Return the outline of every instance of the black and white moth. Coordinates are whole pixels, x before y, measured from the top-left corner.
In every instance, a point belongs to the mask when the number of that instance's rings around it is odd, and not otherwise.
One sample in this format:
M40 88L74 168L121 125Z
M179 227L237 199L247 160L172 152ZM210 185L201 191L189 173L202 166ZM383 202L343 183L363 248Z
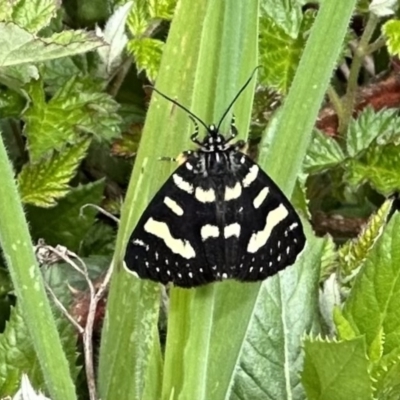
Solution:
M301 222L293 207L283 193L255 162L242 152L245 142L231 143L238 133L232 118L229 137L225 139L219 130L222 122L237 99L252 79L255 71L238 93L224 113L218 125L207 125L189 110L174 100L154 89L158 93L187 112L195 124L195 131L191 138L199 149L184 152L184 161L168 179L156 194L139 220L130 238L125 255L126 268L140 277L165 284L172 283L177 286L189 288L229 278L241 281L254 281L263 280L294 263L298 255L304 249L305 239ZM198 125L196 120L206 128L206 135L203 141L198 140Z

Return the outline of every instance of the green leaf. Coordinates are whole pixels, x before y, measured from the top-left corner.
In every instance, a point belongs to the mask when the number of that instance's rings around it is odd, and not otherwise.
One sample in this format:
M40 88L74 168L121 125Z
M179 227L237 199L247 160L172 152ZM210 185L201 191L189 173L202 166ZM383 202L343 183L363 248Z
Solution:
M155 81L160 64L164 43L160 40L149 38L139 38L130 40L127 45L127 50L132 53L135 58L136 64L139 71L145 70L147 75L151 81Z
M340 248L338 252L340 268L343 275L348 276L363 264L377 240L381 235L389 214L393 205L393 200L387 200L381 207L369 220L367 225L362 230L357 239L351 240L349 241Z
M12 90L4 88L5 89L0 89L0 119L11 117L18 117L22 111L25 105L25 102L21 95Z
M103 195L104 185L104 181L97 181L97 182L74 188L62 199L58 203L58 205L50 209L40 209L31 206L27 207L28 219L30 223L32 236L36 239L43 238L46 243L54 246L60 244L67 247L71 251L78 252L81 242L87 234L90 228L94 223L97 211L90 208L86 208L83 216L80 218L81 207L87 204L91 203L99 205Z
M97 69L97 75L106 80L114 78L115 70L121 65L123 52L128 41L128 37L125 33L126 20L133 3L134 2L130 1L123 6L116 9L113 14L108 20L103 31L100 27L96 27L97 34L102 37L109 45L98 49L97 52L101 60Z
M34 349L29 339L29 333L20 311L19 308L13 308L10 318L6 326L4 333L0 335L0 396L14 395L18 387L22 372L29 374L30 380L36 386L43 385L43 378L36 358Z
M365 343L364 338L360 337L350 341L340 342L329 342L321 340L306 339L304 346L305 354L304 369L302 375L302 382L306 391L308 400L347 400L352 399L373 400L371 380L368 371L369 364L365 352Z
M345 318L342 311L339 306L336 306L333 311L333 317L337 331L337 335L340 340L346 340L348 341L356 338L358 335L356 331L352 326L350 322Z
M52 311L48 300L40 271L35 256L30 235L14 177L14 172L11 163L8 159L4 144L0 134L0 168L2 180L0 202L0 238L3 257L7 263L19 306L23 312L24 323L29 330L29 342L33 344L42 371L46 382L46 388L54 400L76 400L75 390L65 354L63 350Z
M381 145L393 139L394 135L399 136L400 132L398 128L398 119L394 110L383 110L375 112L372 108L368 107L355 119L352 120L349 126L346 143L347 148L347 152L350 157L355 157L368 148L375 139L377 139Z
M65 57L47 61L41 64L42 66L41 71L41 75L45 84L46 90L46 94L54 95L59 89L70 81L72 76L81 78L81 77L92 73L87 64L85 56L78 55L71 57Z
M11 315L5 330L0 336L0 397L15 394L19 386L22 373L27 374L35 388L45 389L45 384L38 360L30 336L27 326L21 314L18 306L12 309ZM69 322L65 318L57 317L57 323L63 345L63 349L67 356L72 374L76 377L78 372L75 366L76 356L76 336Z
M55 34L48 38L40 38L28 32L14 23L0 23L0 67L5 67L29 63L33 63L87 52L95 49L100 46L104 45L101 39L95 36L93 32L77 30L73 31L65 31Z
M303 17L301 5L298 0L277 0L262 0L261 5L261 14L267 16L287 35L293 39L297 39L300 29Z
M79 139L79 132L90 133L100 139L110 140L114 137L119 136L121 119L117 113L119 105L109 94L98 92L99 86L88 79L79 80L73 77L62 87L57 92L49 102L45 103L45 93L41 81L32 83L28 89L32 102L31 106L25 111L24 116L26 123L24 130L29 142L29 150L32 161L37 161L48 152L52 150L61 150L66 142L73 143Z
M150 0L149 3L150 13L152 16L152 18L159 18L167 20L171 20L174 14L175 9L177 2L177 0Z
M383 358L387 357L393 352L400 354L400 253L400 215L396 213L387 226L383 234L378 240L365 262L363 268L359 273L343 308L343 315L350 323L358 335L365 335L367 353L372 355L377 338L384 335L385 339L383 347Z
M60 262L49 266L43 266L43 274L44 278L51 288L53 292L66 308L69 309L75 293L71 292L71 287L75 291L84 292L88 293L88 287L86 279L70 265L64 262ZM89 277L93 282L106 272L110 264L110 257L96 256L86 257L81 259L85 263Z
M48 159L43 159L39 162L35 164L28 163L24 165L18 177L19 191L23 202L40 207L50 207L56 205L56 201L66 195L70 189L68 185L69 181L73 178L80 163L86 154L91 140L84 140L64 149L60 154L55 153Z
M12 17L13 3L9 1L4 1L0 2L0 21L11 21L12 19Z
M340 146L335 139L320 131L314 129L313 138L305 158L303 166L306 173L317 173L333 167L341 163L345 160L345 156Z
M139 0L134 2L127 20L127 26L133 36L133 37L137 37L142 36L145 32L147 28L150 17L148 6L148 2L144 0Z
M303 17L298 34L294 37L287 33L282 27L277 25L275 20L267 15L262 16L260 23L260 59L262 66L260 73L260 80L263 85L267 86L271 86L283 93L287 93L291 84L308 36L308 33L314 21L314 12L306 12ZM295 29L290 29L290 31L295 31Z
M389 195L400 189L400 158L399 145L390 144L382 147L374 146L367 150L364 156L357 160L353 160L348 163L346 173L346 177L349 183L354 186L367 182L375 189L379 192L385 195Z
M82 244L81 250L81 254L88 256L92 254L103 255L112 256L115 246L115 238L116 236L115 229L111 226L101 222L97 222L91 227L86 235Z
M148 282L130 278L130 285L126 284L127 277L121 267L126 244L134 224L140 216L152 196L172 170L173 164L168 169L157 161L158 156L178 153L190 146L190 135L194 129L185 112L171 112L171 104L154 94L150 105L131 181L122 212L114 259L116 269L111 286L102 338L99 371L100 394L103 400L125 397L129 392L129 399L142 399L147 369L154 370L161 360L152 356L153 337L157 332L157 320L149 318L158 316L153 310L159 308L157 292L143 301L139 296L142 291L157 287ZM256 65L257 43L257 2L246 3L236 0L232 3L225 0L215 3L184 0L177 9L169 34L157 80L158 88L173 97L177 96L181 102L207 121L218 120L229 103L248 77ZM172 391L183 398L194 398L200 400L204 390L211 390L220 381L219 374L224 371L224 385L219 385L218 390L225 395L235 366L233 362L227 367L217 353L208 353L214 360L205 359L200 363L188 363L184 375L179 373L189 352L198 360L204 358L204 342L208 340L213 317L211 309L215 297L208 292L213 290L213 285L196 291L200 294L194 299L195 291L186 291L175 304L170 307L167 345L163 379L164 397L160 392L157 398L170 398ZM251 85L243 94L235 106L238 127L243 137L247 133L253 94ZM240 344L236 340L233 346L225 339L218 352L230 353L232 359L237 360ZM187 315L187 305L192 302L197 303L195 314ZM186 337L185 332L187 326L193 326L194 337ZM120 361L128 351L133 356L122 366ZM139 337L146 337L146 341L132 341L132 332ZM207 370L208 363L218 369L218 374ZM219 304L224 302L224 295L215 300ZM245 329L242 325L240 336L242 341ZM252 298L258 295L247 288ZM143 327L143 319L147 325L147 332ZM237 48L243 48L241 54L237 53ZM188 342L186 348L178 344ZM124 303L124 314L119 313ZM177 52L186 56L177 58Z
M388 20L382 27L382 31L386 38L387 49L392 56L400 55L400 20Z
M261 399L265 398L278 399L304 399L304 392L300 384L300 378L299 374L302 367L303 355L301 351L303 337L318 325L319 316L317 307L318 301L319 266L325 240L308 236L308 246L306 250L294 266L275 277L266 281L261 288L258 301L254 309L253 322L249 327L235 375L231 399ZM228 362L231 358L227 355L219 355ZM229 302L224 313L228 313ZM232 296L235 296L235 290L232 290ZM229 319L229 314L223 318Z
M31 0L29 1L21 0L15 4L12 14L12 18L14 23L32 33L35 33L49 24L51 19L55 16L59 5L57 1L53 0Z

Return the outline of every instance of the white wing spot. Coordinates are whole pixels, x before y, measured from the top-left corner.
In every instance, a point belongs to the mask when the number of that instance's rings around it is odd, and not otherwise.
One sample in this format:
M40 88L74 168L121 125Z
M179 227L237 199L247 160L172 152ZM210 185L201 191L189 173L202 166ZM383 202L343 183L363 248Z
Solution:
M240 235L240 226L238 223L234 223L229 225L224 228L224 236L226 239L232 236L236 236L238 238Z
M191 272L189 272L188 275L190 278L193 278L193 273Z
M168 268L166 271L167 275L171 276L170 275L170 270Z
M271 260L269 263L269 267L272 267L273 263Z
M281 242L279 239L277 243L278 248L282 247L281 246Z
M244 164L246 160L244 156L242 156L240 160L240 163L243 164Z
M201 237L203 241L207 240L208 238L212 238L212 237L216 238L219 237L219 231L218 227L213 225L207 224L208 225L204 225L201 229Z
M143 247L146 249L146 252L149 248L149 246L145 243L139 239L135 239L133 242L133 244Z
M224 200L227 201L239 198L240 197L242 192L242 188L239 182L237 182L234 187L229 187L228 185L225 189L225 193Z
M179 206L177 202L170 198L171 197L166 196L164 199L164 204L173 212L177 215L181 217L184 213L183 209Z
M269 192L269 188L268 187L264 187L255 198L253 202L253 204L256 209L260 207L266 198Z
M259 168L258 166L254 164L249 170L249 171L244 178L242 182L243 186L246 187L250 186L251 183L256 179L258 174Z
M201 268L199 268L199 272L203 273L203 269Z
M270 236L273 229L283 220L287 217L288 211L283 204L281 204L269 213L268 214L266 220L266 224L263 230L253 233L251 237L247 247L247 251L251 253L256 253L261 247L265 245ZM270 253L273 252L271 248Z
M172 236L170 232L167 224L162 222L157 221L150 217L144 226L144 230L149 233L163 240L165 244L170 250L176 254L178 254L184 258L188 259L193 258L196 256L195 252L193 248L187 240L176 239ZM156 253L156 260L158 256L158 253ZM175 265L178 265L177 261Z
M263 269L265 268L261 267L260 266L260 270L258 271L263 272Z
M215 200L215 193L213 189L205 190L199 187L197 187L195 191L195 195L196 199L203 203L212 202L216 201Z
M148 269L149 267L149 262L146 261L145 264Z
M182 274L180 273L177 274L178 278L182 278Z
M184 181L182 177L176 174L173 174L172 177L174 182L178 188L190 194L192 194L194 190L193 185L192 185L188 182Z
M223 279L227 279L228 277L227 273L223 273L222 276Z
M187 162L186 164L186 168L189 170L193 170L193 167L191 163Z
M288 246L286 250L286 254L289 255L290 251L290 246Z
M277 260L279 263L281 260L281 255L278 255Z
M160 272L160 271L159 267L156 267L156 272Z
M298 228L298 223L296 222L292 223L288 228L288 230L292 230L296 228L297 226Z
M251 273L253 270L254 268L252 267L254 266L250 267L249 272Z

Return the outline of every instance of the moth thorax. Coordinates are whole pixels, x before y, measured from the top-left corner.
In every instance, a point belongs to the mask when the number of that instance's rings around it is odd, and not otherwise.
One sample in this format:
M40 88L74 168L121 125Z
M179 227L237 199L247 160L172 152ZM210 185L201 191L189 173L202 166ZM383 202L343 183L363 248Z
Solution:
M215 152L206 153L204 154L206 162L205 163L206 169L209 175L217 175L226 173L228 166L229 161L226 152L222 151L213 151Z

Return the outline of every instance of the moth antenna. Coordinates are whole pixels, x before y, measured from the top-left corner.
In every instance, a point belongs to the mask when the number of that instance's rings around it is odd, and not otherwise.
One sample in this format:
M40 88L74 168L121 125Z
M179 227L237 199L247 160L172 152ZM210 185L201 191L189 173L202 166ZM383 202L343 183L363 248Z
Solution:
M206 129L208 132L208 127L205 123L204 121L203 121L197 116L187 108L175 100L168 96L163 93L157 89L153 86L147 86L149 87L161 96L174 104L185 111L192 117L203 125Z
M235 103L239 97L249 84L253 78L256 72L261 66L260 65L256 67L255 68L248 79L236 95L231 102L226 110L222 116L218 125L217 128L218 132L223 121L229 112L232 107Z

